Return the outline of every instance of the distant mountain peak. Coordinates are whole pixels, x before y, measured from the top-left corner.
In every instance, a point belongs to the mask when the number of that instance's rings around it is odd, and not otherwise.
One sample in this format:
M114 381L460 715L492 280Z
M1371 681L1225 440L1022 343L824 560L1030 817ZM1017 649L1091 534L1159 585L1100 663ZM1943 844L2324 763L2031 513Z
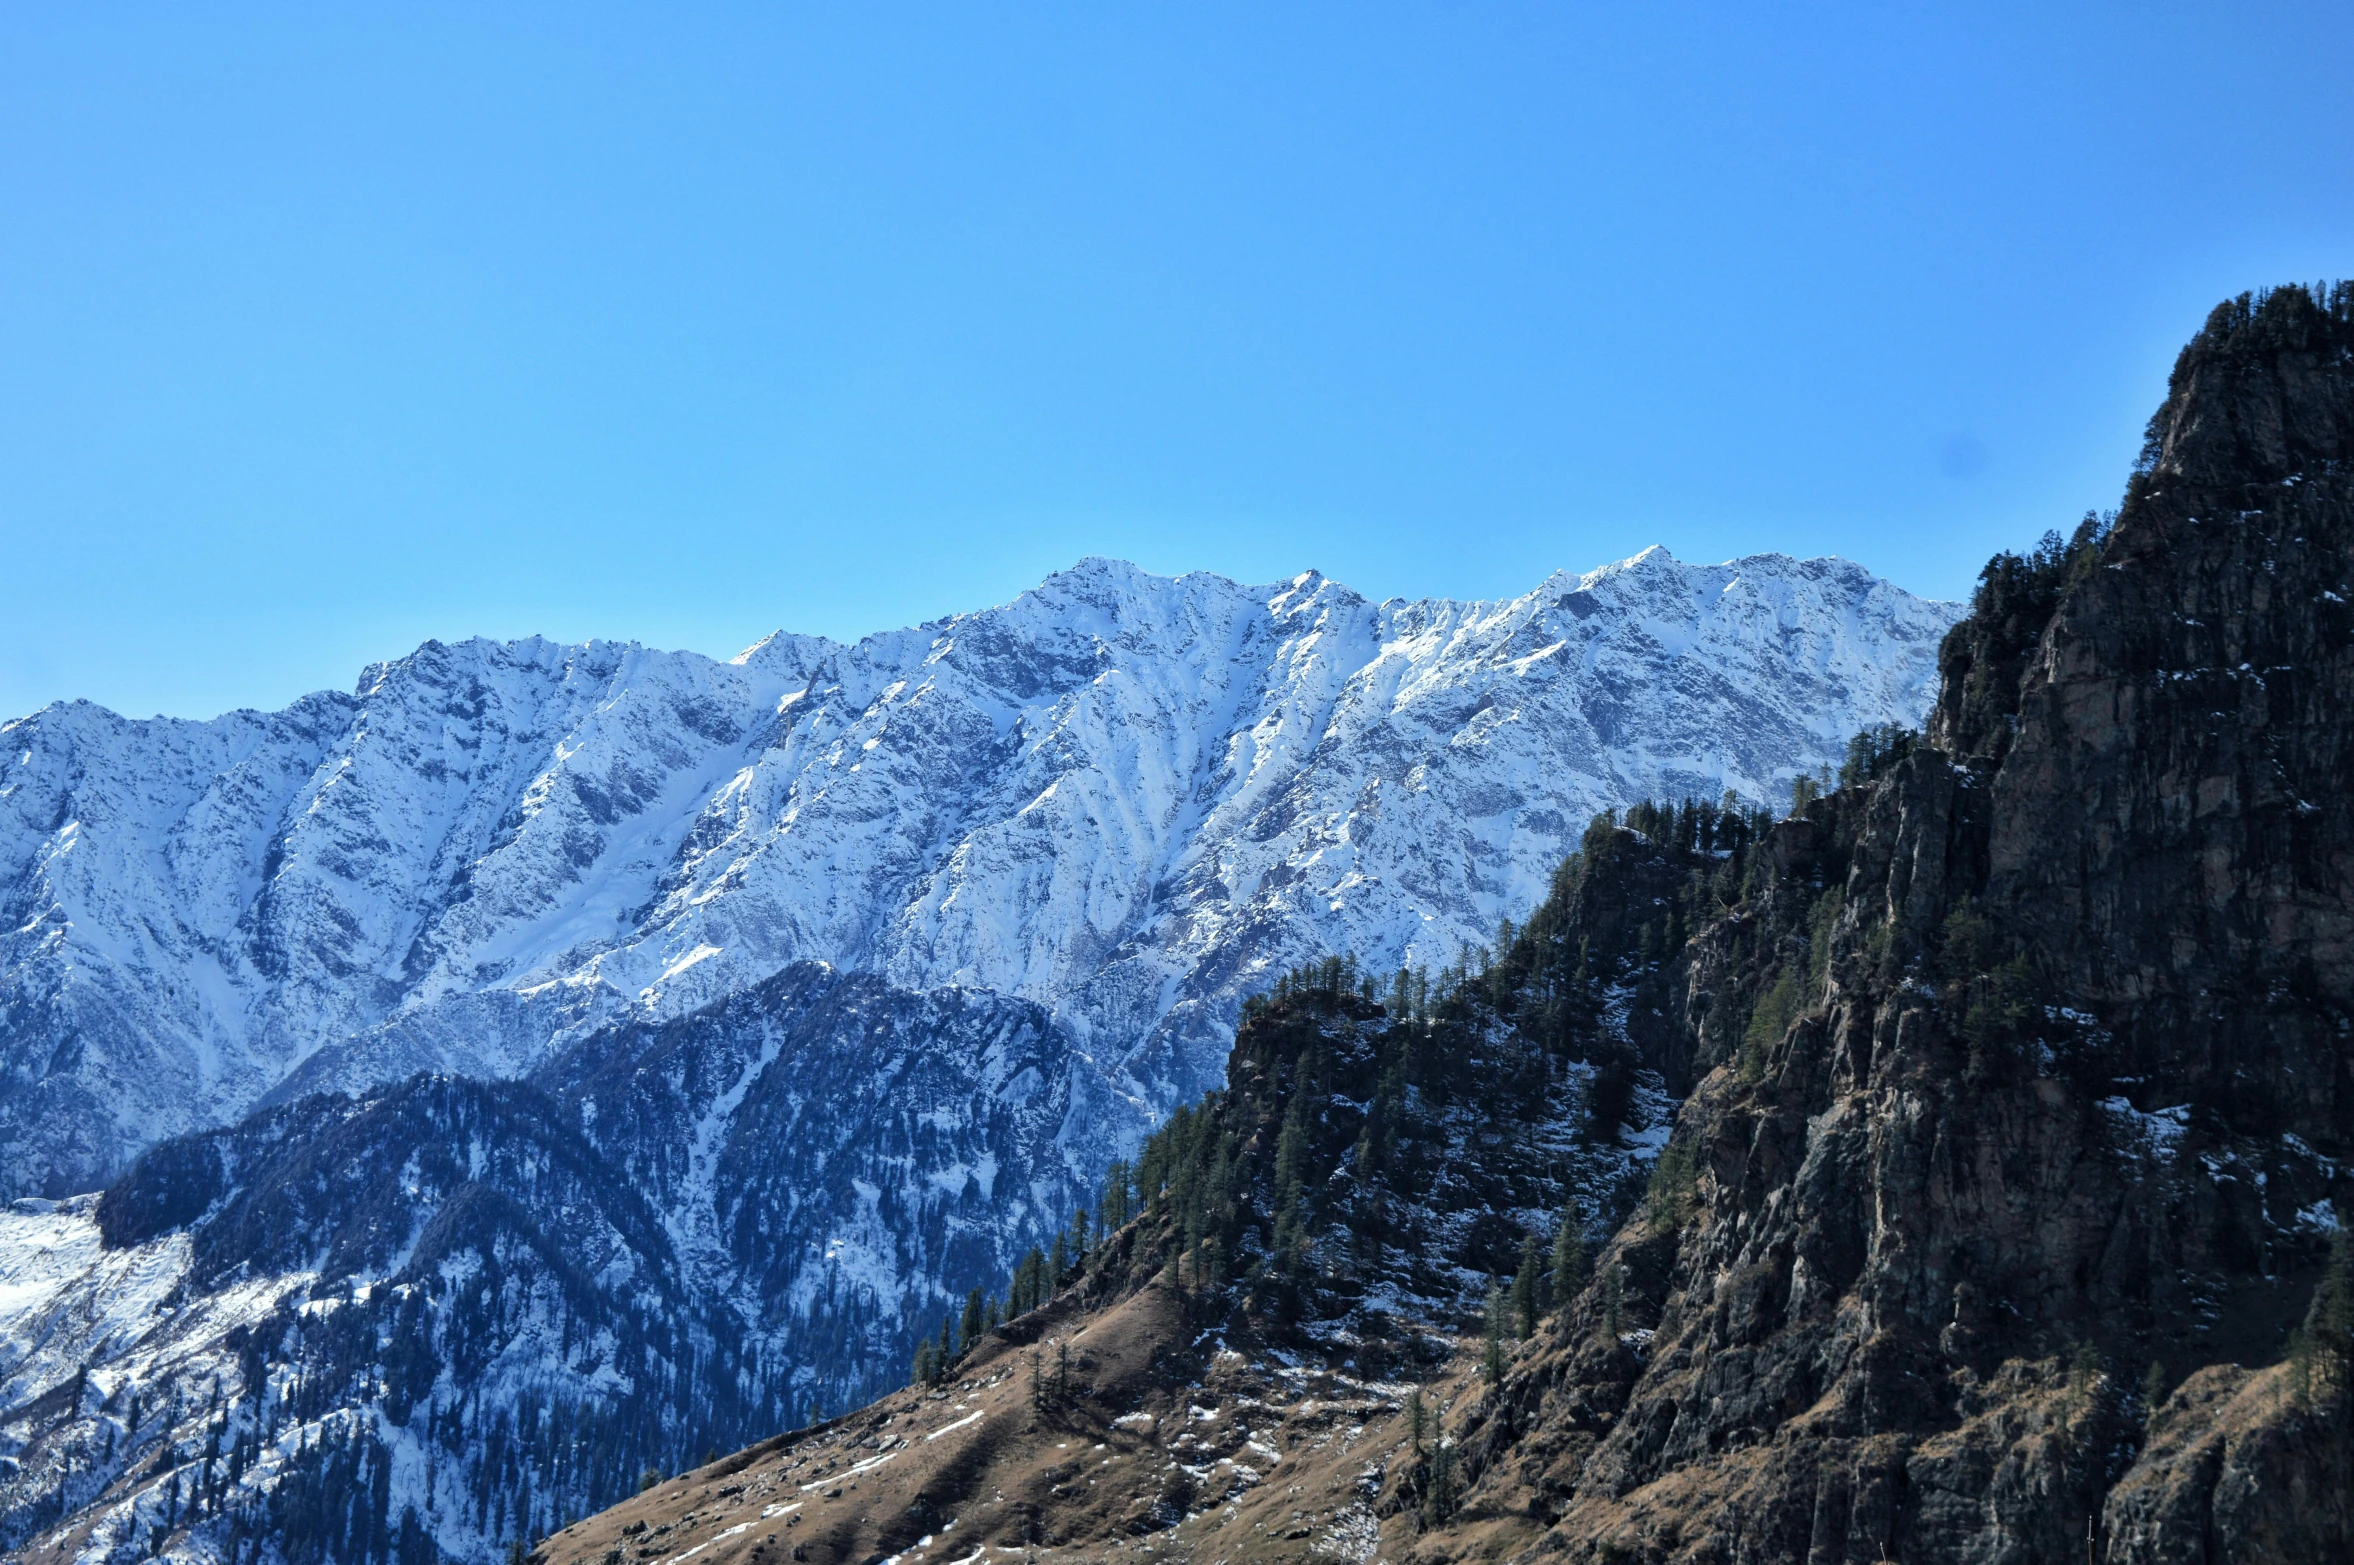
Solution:
M1379 964L1436 960L1531 906L1588 814L1648 792L1770 796L1864 724L1917 719L1933 689L1935 646L1955 614L1852 569L1814 573L1780 555L1692 567L1659 547L1497 603L1366 599L1313 570L1261 587L1090 556L1007 604L849 644L779 631L725 661L622 642L435 640L363 671L354 694L203 723L134 722L76 703L9 725L26 756L0 805L0 894L18 913L0 944L9 1085L0 1088L0 1143L16 1194L87 1187L157 1135L230 1119L287 1082L363 1084L420 1067L512 1076L586 1028L620 1016L672 1017L806 959L883 974L911 990L955 984L1044 1003L1151 1101L1170 1103L1214 1079L1237 1006L1264 969L1341 948Z

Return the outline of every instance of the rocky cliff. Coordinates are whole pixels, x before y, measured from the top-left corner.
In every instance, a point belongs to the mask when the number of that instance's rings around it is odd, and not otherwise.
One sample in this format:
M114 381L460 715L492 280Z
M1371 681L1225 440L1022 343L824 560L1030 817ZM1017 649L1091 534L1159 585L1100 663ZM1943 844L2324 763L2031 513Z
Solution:
M1777 830L1783 895L1815 903L1798 1011L1751 1070L1720 1070L1701 1083L1678 1125L1695 1167L1692 1221L1623 1231L1605 1263L1648 1278L1640 1368L1591 1333L1588 1300L1472 1420L1497 1496L1523 1494L1567 1553L1767 1559L2319 1559L2354 1548L2343 1372L2304 1395L2284 1385L2289 1334L2309 1313L2341 1211L2354 1217L2354 966L2347 940L2354 909L2354 617L2354 291L2320 300L2294 289L2221 307L2183 354L2116 522L1992 571L1977 614L1948 641L1941 698L1924 745ZM1736 917L1702 931L1683 962L1683 1013L1700 1019L1751 937ZM2009 607L2041 595L2050 613L2025 637Z

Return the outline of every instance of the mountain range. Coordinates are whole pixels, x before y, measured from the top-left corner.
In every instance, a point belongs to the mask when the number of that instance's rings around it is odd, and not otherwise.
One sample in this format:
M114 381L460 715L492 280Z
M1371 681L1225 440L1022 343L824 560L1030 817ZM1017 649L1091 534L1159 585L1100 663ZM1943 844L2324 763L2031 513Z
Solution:
M601 1024L678 1017L808 959L913 989L966 988L1039 1002L1120 1088L1163 1110L1217 1080L1240 999L1288 963L1342 948L1375 963L1441 965L1532 905L1564 847L1595 811L1645 794L1783 796L1863 725L1918 718L1952 607L1916 599L1845 562L1768 556L1695 568L1656 550L1505 602L1370 601L1314 575L1258 589L1092 559L1002 607L844 645L778 634L727 662L606 643L436 643L278 713L137 722L76 702L0 727L9 762L0 791L0 1159L11 1195L96 1189L152 1141L321 1087L361 1088L424 1069L513 1078Z
M278 713L139 722L73 703L0 727L0 1168L17 1203L0 1226L0 1535L87 1559L163 1545L193 1558L487 1557L694 1458L866 1398L900 1377L920 1323L1061 1230L1113 1160L1224 1073L1236 1018L1287 967L1345 951L1370 967L1460 973L1536 904L1594 815L1650 795L1765 802L1831 772L1853 732L1920 719L1957 606L1921 601L1845 562L1768 556L1695 567L1656 549L1504 602L1370 601L1314 574L1261 588L1089 560L1007 605L848 645L780 634L727 662L614 644L436 643ZM1617 1103L1638 1164L1665 1129L1649 1087ZM363 1520L319 1518L354 1484L375 1498Z

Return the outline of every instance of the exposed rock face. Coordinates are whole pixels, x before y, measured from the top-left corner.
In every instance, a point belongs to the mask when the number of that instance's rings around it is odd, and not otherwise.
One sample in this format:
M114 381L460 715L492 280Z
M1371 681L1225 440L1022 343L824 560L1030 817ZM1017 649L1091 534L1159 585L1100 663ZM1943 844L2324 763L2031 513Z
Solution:
M1680 1122L1700 1158L1698 1220L1675 1232L1640 1223L1617 1241L1619 1262L1671 1255L1642 1372L1619 1393L1615 1347L1572 1333L1514 1381L1489 1417L1560 1516L1545 1542L1573 1556L1997 1561L2100 1559L2313 1558L2354 1548L2342 1504L2254 1502L2297 1482L2318 1497L2343 1475L2345 1401L2218 1397L2214 1369L2175 1398L2140 1464L2128 1386L2145 1368L2272 1363L2307 1306L2337 1210L2354 1212L2346 1158L2354 1149L2354 858L2354 617L2354 296L2325 307L2294 290L2222 308L2185 352L2115 531L2037 562L2057 597L2007 711L1970 687L1973 666L1999 652L1999 625L1957 631L1929 748L1783 828L1790 880L1839 891L1819 982L1754 1083L1726 1071L1703 1082ZM1743 931L1731 920L1698 938L1686 1014L1697 1016Z

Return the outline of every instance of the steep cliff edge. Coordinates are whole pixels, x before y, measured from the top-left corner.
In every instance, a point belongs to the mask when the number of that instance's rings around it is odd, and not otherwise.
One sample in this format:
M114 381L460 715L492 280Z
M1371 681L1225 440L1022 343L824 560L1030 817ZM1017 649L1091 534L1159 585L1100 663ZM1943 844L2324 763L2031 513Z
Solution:
M1929 745L1781 828L1791 877L1838 895L1819 977L1753 1083L1727 1071L1703 1083L1679 1125L1697 1160L1694 1221L1622 1233L1614 1256L1673 1248L1642 1371L1620 1401L1576 1310L1568 1334L1513 1377L1480 1425L1560 1518L1545 1540L1576 1556L1969 1560L2085 1558L2320 1558L2353 1549L2344 1375L2302 1398L2280 1387L2286 1334L2307 1312L2348 1187L2354 1101L2350 744L2354 728L2354 293L2320 301L2294 289L2222 306L2185 351L2116 524L1989 576L2054 595L2007 708L1969 674L1999 649L1988 603L1954 635ZM1712 968L1743 939L1736 918L1695 942L1687 1014L1701 1010Z
M2310 1561L2354 1554L2354 1159L2354 287L2227 303L2183 352L2118 516L1991 566L1971 617L1946 641L1941 698L1924 735L1883 732L1858 745L1840 787L1778 823L1693 806L1598 821L1534 920L1435 996L1311 977L1247 1016L1223 1091L1161 1133L1139 1173L1142 1214L1088 1254L1057 1303L985 1338L947 1377L954 1396L986 1392L1008 1346L1047 1332L1159 1332L1139 1372L1033 1403L984 1463L927 1463L924 1440L891 1448L921 1517L847 1506L824 1536L733 1513L692 1478L550 1541L551 1559L809 1558L967 1559L977 1543L1177 1557L1749 1562ZM1081 1503L1114 1477L1071 1470L1008 1511L990 1486L1076 1436L1132 1431L1126 1509ZM1337 1429L1287 1376L1313 1369L1351 1409ZM883 1434L845 1423L779 1463ZM1516 1276L1469 1338L1485 1276ZM1681 1098L1663 1151L1645 1123ZM1258 1442L1201 1443L1230 1423ZM1609 1235L1587 1268L1577 1233Z

